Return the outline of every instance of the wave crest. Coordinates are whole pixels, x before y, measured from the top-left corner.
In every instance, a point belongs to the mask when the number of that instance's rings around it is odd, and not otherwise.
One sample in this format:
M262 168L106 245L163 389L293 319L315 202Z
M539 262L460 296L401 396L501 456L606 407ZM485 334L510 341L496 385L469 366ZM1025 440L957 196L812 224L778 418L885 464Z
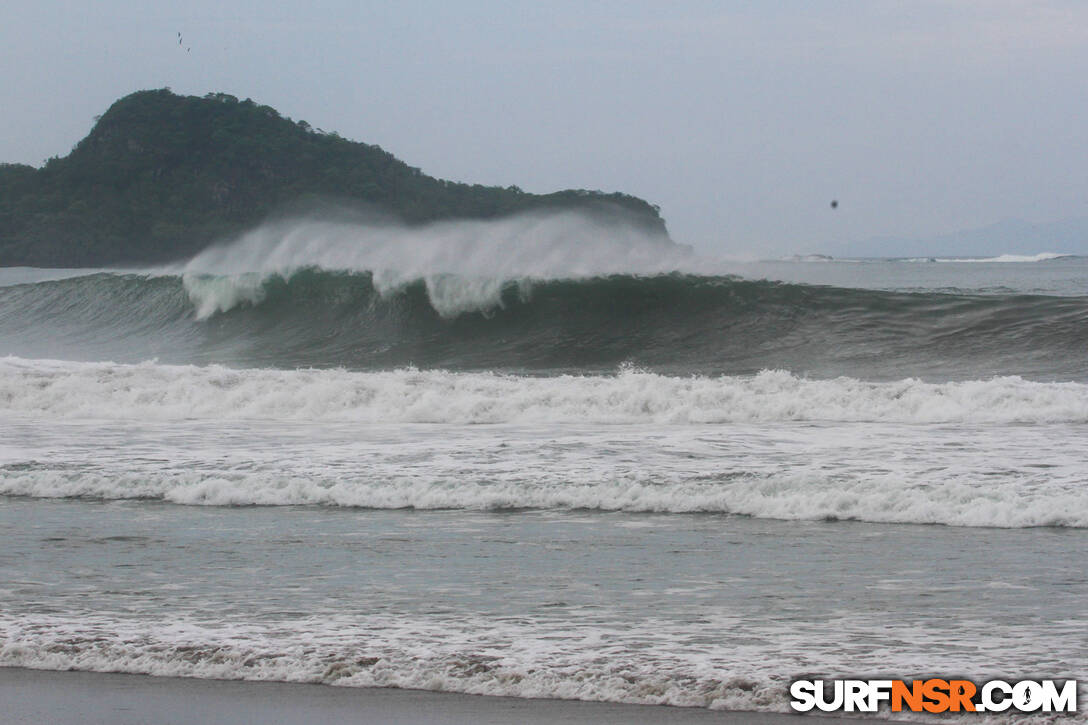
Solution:
M434 309L445 318L471 311L485 311L501 304L501 292L508 283L536 279L580 279L612 274L658 274L696 268L692 251L638 226L610 223L582 214L567 212L542 215L524 215L497 220L443 222L412 228L377 218L339 222L296 220L267 224L226 245L205 250L185 265L181 273L200 320L243 303L258 304L263 298L261 283L275 277L288 280L300 270L369 274L377 292L386 299L414 282L423 281Z

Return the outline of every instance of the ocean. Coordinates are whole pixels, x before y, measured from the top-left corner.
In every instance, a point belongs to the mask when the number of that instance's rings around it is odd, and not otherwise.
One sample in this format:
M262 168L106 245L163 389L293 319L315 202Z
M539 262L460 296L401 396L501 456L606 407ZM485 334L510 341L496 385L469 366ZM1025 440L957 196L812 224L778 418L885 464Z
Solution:
M791 680L852 677L1088 680L1088 258L1051 254L964 259L714 261L650 240L578 236L568 220L438 226L418 231L308 222L269 226L176 266L138 270L0 269L0 665L386 687L787 712Z

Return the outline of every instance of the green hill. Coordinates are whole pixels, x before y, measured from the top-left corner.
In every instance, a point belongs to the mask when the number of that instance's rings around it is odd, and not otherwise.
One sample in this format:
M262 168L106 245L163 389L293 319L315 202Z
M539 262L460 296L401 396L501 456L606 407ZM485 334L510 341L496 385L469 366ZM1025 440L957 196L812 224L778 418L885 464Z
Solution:
M202 98L173 95L168 89L136 92L115 102L66 158L50 158L42 168L0 163L0 266L86 266L164 262L188 257L215 241L232 236L282 211L317 199L372 204L414 225L441 219L487 219L523 212L556 209L579 209L636 224L667 239L666 227L655 206L627 194L572 190L537 196L517 189L464 184L431 178L376 146L351 141L281 116L272 108L224 94L210 94Z

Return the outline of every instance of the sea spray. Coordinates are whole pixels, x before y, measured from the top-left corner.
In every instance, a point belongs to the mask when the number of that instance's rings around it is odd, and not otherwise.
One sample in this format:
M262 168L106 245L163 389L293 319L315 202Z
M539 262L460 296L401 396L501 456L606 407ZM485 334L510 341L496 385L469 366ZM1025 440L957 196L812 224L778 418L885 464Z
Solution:
M287 279L299 269L314 268L337 272L370 272L377 291L387 298L415 280L425 281L434 308L445 317L487 309L500 303L499 295L506 282L531 279L579 279L611 274L654 274L707 268L686 248L636 226L607 224L592 216L571 212L513 216L501 220L440 222L414 228L379 218L341 222L295 219L266 224L229 243L204 250L183 267L186 284L201 317L227 309L240 301L259 302L255 293L247 292L249 281L276 275ZM240 291L210 286L205 280L219 278L234 280Z

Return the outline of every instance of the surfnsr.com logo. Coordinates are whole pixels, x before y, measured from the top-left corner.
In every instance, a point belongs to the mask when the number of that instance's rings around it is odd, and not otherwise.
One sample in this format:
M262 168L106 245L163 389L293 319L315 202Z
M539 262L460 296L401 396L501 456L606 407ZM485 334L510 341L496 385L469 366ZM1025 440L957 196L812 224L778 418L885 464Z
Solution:
M1002 712L1012 710L1023 712L1076 712L1077 681L1025 680L1011 683L995 679L978 685L968 680L932 679L924 680L796 680L790 686L791 706L796 712L807 712L816 709L823 711L877 712L885 702L893 712L903 711L937 713L948 712Z

